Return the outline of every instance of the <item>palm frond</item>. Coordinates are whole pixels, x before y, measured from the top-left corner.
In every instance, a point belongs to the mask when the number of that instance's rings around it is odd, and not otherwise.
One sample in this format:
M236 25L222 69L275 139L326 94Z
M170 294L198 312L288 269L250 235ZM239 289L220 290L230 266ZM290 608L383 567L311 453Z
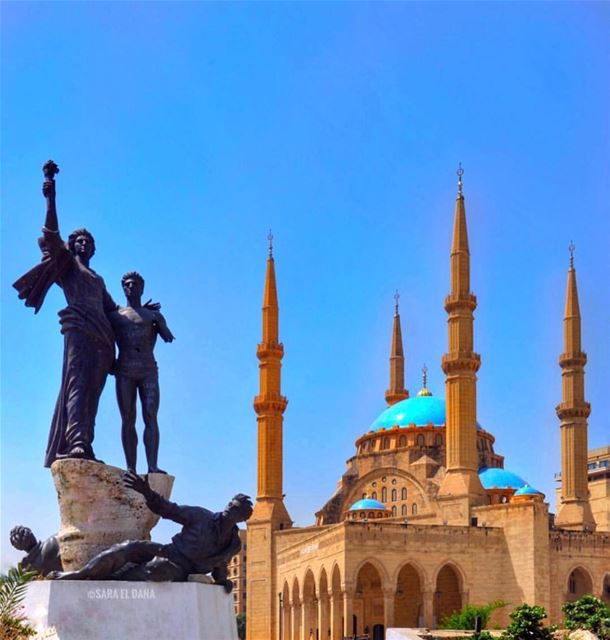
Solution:
M25 597L27 589L27 585L33 578L37 576L37 572L33 571L27 571L19 566L10 568L7 574L0 576L0 617L15 615L18 609Z

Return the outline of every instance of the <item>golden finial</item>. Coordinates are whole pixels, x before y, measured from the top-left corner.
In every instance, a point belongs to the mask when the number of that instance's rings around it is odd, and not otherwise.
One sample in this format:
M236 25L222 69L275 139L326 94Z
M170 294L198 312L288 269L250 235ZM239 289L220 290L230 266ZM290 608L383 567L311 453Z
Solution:
M273 256L273 237L274 237L271 229L269 229L269 232L267 237L268 241L268 245L269 257L272 258Z
M462 166L460 161L456 173L458 177L458 198L462 198L463 196L463 188L462 177L464 173Z
M399 303L400 295L398 291L399 290L396 290L394 295L395 305L395 316L398 316L399 314Z
M417 393L418 397L431 396L432 394L427 387L427 374L428 370L426 365L424 364L422 368L422 377L423 385L422 389Z
M570 253L570 268L573 269L574 267L574 258L575 246L574 244L571 240L568 248Z

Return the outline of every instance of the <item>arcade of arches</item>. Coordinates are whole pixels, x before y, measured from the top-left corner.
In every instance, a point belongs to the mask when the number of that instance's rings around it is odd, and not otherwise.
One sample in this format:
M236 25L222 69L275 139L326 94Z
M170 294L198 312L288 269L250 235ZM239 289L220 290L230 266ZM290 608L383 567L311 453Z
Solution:
M346 637L368 633L372 640L383 639L386 627L435 627L440 620L468 603L468 591L465 587L461 568L452 562L447 562L436 568L433 576L428 577L422 568L411 562L404 562L391 577L375 559L370 558L361 563L355 571L351 581L346 582L337 563L330 572L323 566L316 576L310 567L302 577L284 578L279 604L280 610L280 640L341 640ZM610 572L604 574L601 585L595 585L590 571L578 565L566 577L563 602L573 601L588 593L594 593L610 604Z
M391 582L373 559L363 562L356 572L354 582L348 586L343 582L339 567L335 565L330 576L323 567L317 579L309 568L301 582L296 576L291 580L285 579L280 600L281 640L341 640L344 636L348 636L368 633L373 640L383 639L386 627L416 627L434 623L452 612L461 608L464 597L459 569L448 563L441 567L432 586L428 584L420 569L410 562L402 566Z

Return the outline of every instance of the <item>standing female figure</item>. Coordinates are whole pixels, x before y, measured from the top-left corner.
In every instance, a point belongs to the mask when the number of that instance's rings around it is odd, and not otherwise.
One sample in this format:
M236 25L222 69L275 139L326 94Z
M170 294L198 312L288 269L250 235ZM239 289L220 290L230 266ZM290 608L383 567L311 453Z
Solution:
M32 306L38 312L51 285L55 283L62 287L68 306L59 312L61 332L64 336L64 350L61 386L50 430L44 465L48 468L58 458L80 458L96 460L92 447L95 421L100 396L114 359L114 335L107 314L118 308L107 291L103 279L88 266L96 248L93 237L85 228L71 233L66 244L62 239L59 232L55 199L55 175L59 170L54 161L48 161L43 168L45 179L42 190L47 202L46 218L39 244L43 253L43 261L19 279L14 285L27 306Z

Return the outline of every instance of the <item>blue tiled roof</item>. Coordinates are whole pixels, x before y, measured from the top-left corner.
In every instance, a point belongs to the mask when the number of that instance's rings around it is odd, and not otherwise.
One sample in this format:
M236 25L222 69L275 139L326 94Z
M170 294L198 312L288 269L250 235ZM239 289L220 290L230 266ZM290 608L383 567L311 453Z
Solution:
M430 423L436 426L444 426L445 422L445 400L439 397L431 396L418 396L406 399L396 403L384 410L371 426L371 430L378 430L382 428L388 429L396 425L403 427L413 424L420 426L424 426Z
M367 498L356 501L351 507L350 511L369 509L378 510L385 510L385 506L380 502L376 500Z
M514 496L527 495L541 495L541 492L532 487L528 484L526 484L523 486L515 492Z
M479 472L479 477L484 489L521 489L527 483L521 477L514 473L505 469L497 468L482 468Z

